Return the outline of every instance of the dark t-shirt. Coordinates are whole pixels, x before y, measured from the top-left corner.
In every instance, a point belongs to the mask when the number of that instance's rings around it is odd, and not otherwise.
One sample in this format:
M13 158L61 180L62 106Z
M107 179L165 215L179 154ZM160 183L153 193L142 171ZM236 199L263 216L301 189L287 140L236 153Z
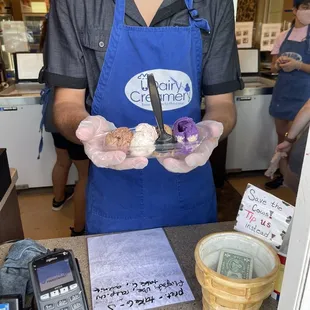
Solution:
M91 105L108 45L113 20L115 4L114 0L52 0L49 20L47 41L48 57L48 64L45 76L50 86L81 89L88 88L89 92L86 104ZM235 35L234 9L232 0L194 0L194 6L198 11L200 16L208 20L211 28L211 34L202 31L203 49L203 62L202 91L204 95L213 95L229 93L241 89L242 85ZM155 27L172 26L187 26L189 22L189 16L183 0L164 0L151 25ZM133 0L127 0L125 22L129 26L145 26L145 23Z

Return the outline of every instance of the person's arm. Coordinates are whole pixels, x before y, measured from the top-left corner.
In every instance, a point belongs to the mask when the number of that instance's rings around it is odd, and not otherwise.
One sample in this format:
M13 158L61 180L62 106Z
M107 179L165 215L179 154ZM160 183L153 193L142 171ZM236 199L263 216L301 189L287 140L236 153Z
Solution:
M274 73L278 73L281 69L277 60L278 60L278 55L273 55L271 67L271 72Z
M221 140L227 137L233 129L236 123L236 110L234 102L233 93L229 93L227 94L218 95L212 96L206 96L206 113L203 120L212 120L217 121L223 124L224 130L223 135L222 133Z
M54 122L60 133L73 142L80 143L75 134L75 132L80 122L88 116L85 107L85 90L87 86L87 80L82 47L79 36L79 30L72 6L73 1L63 0L52 0L49 14L47 38L46 42L47 64L44 76L49 86L55 88L54 111Z
M296 60L291 58L287 58L286 57L287 61L278 65L286 72L291 72L295 70L302 71L308 73L310 73L310 65L308 64L306 64L301 61Z
M287 34L287 31L280 33L278 37L276 39L273 48L271 52L272 58L271 71L272 73L276 73L280 71L281 70L280 63L282 63L280 55L280 49Z
M55 124L59 130L66 138L75 143L81 144L80 140L76 136L76 131L80 123L89 115L85 108L85 89L80 90L78 89L56 88L55 92L54 111L54 118Z
M307 73L310 73L310 65L308 64L304 64L306 63L301 62L300 69L298 70L303 71Z
M291 139L295 139L299 136L309 123L310 121L310 99L309 99L302 109L299 112L294 120L294 121L288 133L288 138Z
M224 128L222 139L228 136L234 127L236 122L236 111L234 103L233 92L243 88L243 84L241 76L237 46L235 36L235 26L233 1L229 0L218 2L214 2L214 7L211 8L211 14L215 15L214 22L211 26L211 35L210 46L207 53L203 55L203 79L202 77L203 94L206 100L206 113L203 120L210 120L217 121L223 124Z
M302 109L299 112L295 118L293 123L288 133L287 137L290 139L294 140L299 136L309 123L310 121L310 99L309 99ZM282 152L286 153L290 152L291 149L293 145L290 141L285 141L283 142L277 146L276 151L278 152Z

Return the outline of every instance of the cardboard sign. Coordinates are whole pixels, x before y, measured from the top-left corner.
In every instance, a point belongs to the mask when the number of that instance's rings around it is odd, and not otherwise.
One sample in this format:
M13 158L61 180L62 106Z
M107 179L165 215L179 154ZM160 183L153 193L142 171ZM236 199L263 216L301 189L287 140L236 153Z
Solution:
M283 242L284 237L286 234L294 214L294 207L278 198L250 184L249 183L244 194L239 211L235 228L235 230L255 236L265 241L271 245L276 249L279 250Z

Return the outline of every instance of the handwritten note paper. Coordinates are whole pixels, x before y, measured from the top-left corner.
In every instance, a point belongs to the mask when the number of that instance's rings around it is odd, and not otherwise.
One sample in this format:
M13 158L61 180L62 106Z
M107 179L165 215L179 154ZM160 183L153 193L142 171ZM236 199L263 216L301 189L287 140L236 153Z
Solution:
M244 194L237 218L237 222L235 226L235 230L250 234L260 238L279 250L283 242L284 237L293 218L294 212L294 207L278 198L250 184L249 183Z
M112 310L117 309L149 309L184 302L193 301L194 298L180 267L163 230L161 229L154 229L145 231L133 232L89 238L88 241L88 246L93 309L108 309Z

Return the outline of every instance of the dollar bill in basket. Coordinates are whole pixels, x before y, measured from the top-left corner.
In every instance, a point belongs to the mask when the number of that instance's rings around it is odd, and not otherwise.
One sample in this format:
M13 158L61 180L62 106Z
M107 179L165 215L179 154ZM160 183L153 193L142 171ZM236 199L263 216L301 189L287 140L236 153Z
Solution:
M245 253L229 249L221 251L217 271L219 273L230 278L239 279L252 279L253 273L253 257Z

